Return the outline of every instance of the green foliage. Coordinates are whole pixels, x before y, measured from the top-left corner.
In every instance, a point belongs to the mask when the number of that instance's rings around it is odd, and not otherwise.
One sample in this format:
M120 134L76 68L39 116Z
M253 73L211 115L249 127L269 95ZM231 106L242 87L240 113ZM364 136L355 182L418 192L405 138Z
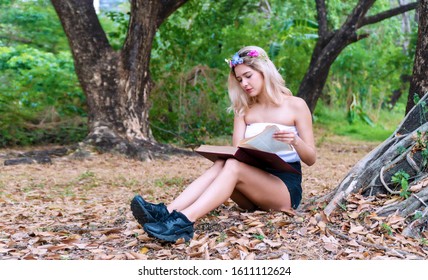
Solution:
M381 225L381 229L386 233L389 235L392 235L393 231L392 227L386 223L382 223Z
M416 137L416 143L415 148L419 150L423 150L427 148L428 144L428 138L426 132L427 131L419 131L418 129Z
M85 121L86 111L85 105L86 99L81 89L74 72L74 64L60 23L49 1L36 0L38 1L0 1L0 116L0 147L15 145L24 145L46 143L68 143L80 140L87 133Z
M423 212L419 210L416 210L413 216L413 220L415 220L419 219L423 217Z
M382 109L376 112L377 116L367 113L371 120L373 120L373 125L371 126L364 120L357 116L352 123L348 121L349 114L346 110L330 105L326 105L321 99L318 103L314 113L314 125L323 128L327 133L336 135L347 136L353 139L366 141L381 142L388 138L396 129L401 122L404 115L405 105L400 103L392 110Z
M357 102L355 95L353 95L353 100L350 106L349 105L348 117L348 121L351 123L353 123L358 116L363 122L364 122L373 127L374 125L373 121L370 118L367 114L363 109L361 105Z
M157 85L153 95L153 107L151 114L153 127L166 128L167 132L155 131L155 135L166 141L181 139L190 142L202 140L204 135L209 138L218 133L228 134L231 128L227 123L229 117L205 118L217 122L214 127L200 120L200 115L191 115L193 105L206 112L212 110L224 116L228 101L225 84L228 69L223 60L228 58L242 46L255 44L265 48L285 79L288 86L295 94L307 69L314 45L317 39L317 29L315 4L298 1L269 1L270 7L265 6L259 1L208 1L190 1L168 19L161 27L155 40L152 55L152 73ZM400 43L409 38L401 33L399 19L395 18L365 29L372 34L368 38L348 47L339 57L333 66L323 99L329 110L337 112L347 110L347 114L340 113L342 119L350 123L333 124L335 132L366 140L382 141L391 134L404 115L401 102L391 111L384 110L393 90L402 87L401 75L411 73L413 44L405 53ZM219 69L220 73L210 82L214 87L210 88L204 87L204 94L210 101L213 95L210 91L215 91L218 103L200 102L200 96L191 94L192 88L182 78L192 76L192 68L205 67ZM341 1L328 1L330 26L339 27L355 4ZM377 1L372 13L380 12L390 7L389 1ZM323 115L315 115L317 121L330 124L329 120L322 120ZM192 105L190 101L183 103L186 98L192 98L196 103ZM201 128L201 136L195 132Z
M2 116L0 120L0 146L33 144L43 142L53 143L64 142L73 142L81 138L86 131L82 121L78 120L76 116L84 117L86 115L84 107L85 99L74 73L73 61L69 52L62 52L55 54L24 46L16 47L0 47L0 70L2 74L0 86L0 112Z
M228 106L227 93L217 81L222 80L218 78L221 74L213 69L206 67L200 66L195 68L188 73L178 74L171 74L176 77L172 77L165 73L161 82L157 84L151 95L153 106L150 112L151 116L151 126L154 134L158 140L175 142L180 144L199 143L203 142L218 135L231 135L231 125L233 122L232 115L225 112Z
M24 1L0 1L0 45L13 46L25 44L33 48L37 48L41 50L55 53L61 51L68 50L68 44L60 22L49 0L42 0Z
M407 151L406 147L402 146L398 146L400 147L397 147L397 152L400 154L402 154Z
M265 236L261 234L253 234L253 237L256 239L263 241L265 237Z
M151 54L151 78L156 83L150 97L151 104L150 123L154 135L159 141L193 145L221 136L230 138L232 131L232 114L226 113L229 102L226 83L229 69L224 61L244 45L257 45L265 49L285 79L288 87L296 94L309 63L318 34L314 1L248 0L190 0L162 24L155 37ZM31 144L46 142L64 142L77 141L86 135L86 126L83 121L86 115L85 99L74 72L73 63L62 28L49 0L15 1L0 0L0 146ZM366 140L382 141L391 134L404 115L403 98L391 112L385 105L394 89L404 88L400 76L411 73L416 33L402 34L399 16L365 28L362 32L370 32L370 37L346 48L333 64L323 97L316 109L314 117L316 124L324 126L334 133ZM125 3L113 11L98 16L113 49L120 50L125 39L129 17L129 3ZM355 1L332 0L327 2L329 13L329 27L338 28L355 5ZM383 0L375 2L370 15L390 8L390 1ZM411 47L404 51L401 45L408 39Z
M127 31L129 22L130 12L129 13L130 8L130 4L127 2L119 5L115 11L109 11L105 13L101 13L99 16L100 23L105 31L111 45L114 49L119 50L123 45Z
M408 180L410 179L410 175L406 172L403 170L399 170L401 171L398 171L392 176L391 181L392 182L400 186L401 186L400 196L406 198L408 198L410 194L409 188L409 184Z
M415 105L420 105L422 109L420 113L420 118L422 122L426 122L426 114L428 111L428 107L426 103L426 101L421 101L421 100L418 94L414 93L416 94L413 94L413 101Z
M339 203L338 205L343 211L347 211L347 205L343 203Z
M374 25L367 26L360 32L369 33L369 37L351 45L344 49L332 66L325 90L325 94L322 98L326 104L340 108L345 108L349 111L348 118L351 123L356 118L361 118L369 124L375 122L383 108L388 108L388 102L394 90L400 90L404 93L408 92L408 84L404 84L401 78L404 75L412 75L413 57L415 45L413 39L415 32L410 34L403 33L401 29L401 17L397 16ZM377 1L369 13L374 14L390 8L390 3L386 1ZM410 47L403 48L407 41ZM333 7L341 1L335 1ZM415 25L413 30L417 30ZM406 102L402 98L401 102Z
M303 77L316 37L316 23L308 18L289 19L287 12L293 10L298 1L291 1L285 5L280 1L272 1L271 10L259 1L252 0L248 1L195 1L191 0L169 18L161 27L156 37L152 51L151 66L152 75L156 85L151 96L153 106L150 112L152 126L154 134L159 140L183 143L199 143L220 135L232 135L232 115L227 113L226 109L230 104L227 92L227 77L229 69L224 61L244 45L258 45L267 50L280 71L290 83L286 83L292 90L297 91L299 80ZM253 39L257 33L257 42Z
M428 164L428 136L426 131L419 131L418 129L416 137L416 142L414 148L421 151L422 161L422 166L426 167Z

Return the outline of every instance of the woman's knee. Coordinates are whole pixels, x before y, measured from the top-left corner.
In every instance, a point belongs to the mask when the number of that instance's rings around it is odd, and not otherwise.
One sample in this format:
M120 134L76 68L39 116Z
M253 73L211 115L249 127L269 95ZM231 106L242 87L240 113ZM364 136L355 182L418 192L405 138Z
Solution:
M217 174L221 171L225 164L225 160L219 160L215 161L213 165L210 167L209 171L213 172Z
M232 159L227 159L224 165L224 169L227 170L227 171L237 175L239 174L242 168L243 163L242 163L235 159L231 158Z
M223 167L226 161L221 159L219 159L215 161L213 165L213 166L218 167Z

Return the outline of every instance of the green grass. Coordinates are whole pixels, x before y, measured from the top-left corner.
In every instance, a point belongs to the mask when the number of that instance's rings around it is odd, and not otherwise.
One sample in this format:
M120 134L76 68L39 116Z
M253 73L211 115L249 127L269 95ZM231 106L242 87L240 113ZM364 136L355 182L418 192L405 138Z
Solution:
M393 133L404 118L404 105L397 104L397 107L392 110L383 109L378 112L366 112L370 117L374 124L370 125L359 118L358 118L351 123L348 120L346 111L327 107L321 104L315 109L314 120L314 125L319 127L331 134L350 137L351 139L364 141L377 142L381 142L385 140Z

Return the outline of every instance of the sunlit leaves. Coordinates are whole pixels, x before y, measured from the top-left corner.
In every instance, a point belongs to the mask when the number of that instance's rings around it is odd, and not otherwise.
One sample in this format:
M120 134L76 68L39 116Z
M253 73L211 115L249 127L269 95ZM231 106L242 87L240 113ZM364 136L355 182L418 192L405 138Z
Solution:
M68 44L60 23L49 0L37 0L35 1L4 1L0 10L0 44L13 45L26 44L36 48L39 48L45 51L54 52L68 50Z
M27 144L41 140L35 135L28 137L28 123L37 124L43 120L47 122L57 121L63 117L79 115L85 116L84 104L85 98L81 90L74 72L73 61L69 52L52 53L24 46L16 47L0 47L0 69L2 73L1 93L0 98L0 110L2 114L0 121L0 128L2 132L0 138L0 145Z

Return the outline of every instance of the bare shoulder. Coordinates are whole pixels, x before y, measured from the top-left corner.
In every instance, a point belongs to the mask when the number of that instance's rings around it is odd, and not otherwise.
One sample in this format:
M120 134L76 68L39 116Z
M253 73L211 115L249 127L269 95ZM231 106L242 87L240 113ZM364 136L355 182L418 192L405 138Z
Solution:
M287 96L285 100L288 106L289 106L294 109L299 110L304 110L308 109L307 102L306 104L305 100L299 97L295 96Z

